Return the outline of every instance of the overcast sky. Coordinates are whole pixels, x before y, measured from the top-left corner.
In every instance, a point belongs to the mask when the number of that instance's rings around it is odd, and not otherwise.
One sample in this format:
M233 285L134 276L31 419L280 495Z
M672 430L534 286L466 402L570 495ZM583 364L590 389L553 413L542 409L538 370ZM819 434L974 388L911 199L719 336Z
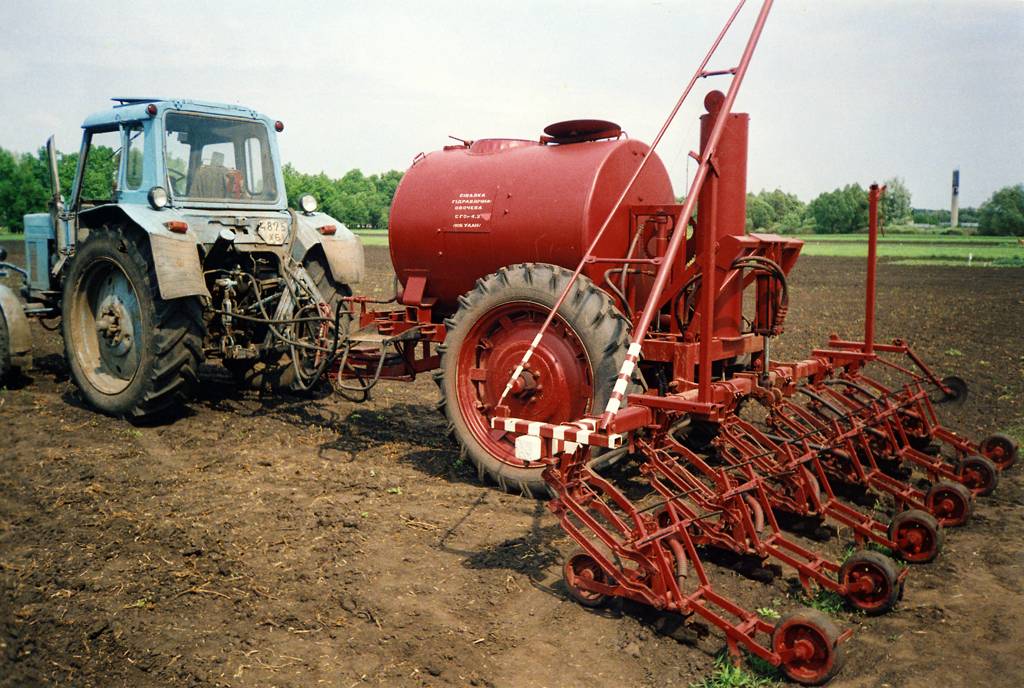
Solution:
M649 141L730 10L732 2L665 0L584 2L516 0L512 2L274 2L222 0L124 3L3 0L0 4L0 94L0 147L32 151L54 132L62 150L76 150L84 116L107 107L109 96L159 96L243 103L285 122L282 156L301 170L339 175L356 166L367 173L406 167L416 153L441 148L449 134L471 139L500 136L535 138L548 122L589 116L618 122L633 137ZM977 205L999 187L1024 181L1024 0L777 0L738 101L738 110L751 112L749 189L782 188L806 199L849 182L868 183L898 174L906 180L917 207L947 207L952 168L961 167L961 205ZM697 115L706 85L693 98L660 150L681 196L689 174L685 152L697 146ZM714 66L731 67L759 3L752 0Z

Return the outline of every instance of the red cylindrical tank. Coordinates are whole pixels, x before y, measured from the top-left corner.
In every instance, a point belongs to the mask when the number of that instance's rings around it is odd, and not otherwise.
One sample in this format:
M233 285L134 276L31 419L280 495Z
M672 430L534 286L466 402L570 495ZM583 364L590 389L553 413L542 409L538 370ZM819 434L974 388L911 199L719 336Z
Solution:
M483 139L466 146L449 147L417 159L403 177L394 197L388 224L392 263L403 287L412 275L426 276L425 297L436 297L438 312L454 311L458 296L472 289L476 280L507 265L523 262L547 262L574 270L649 147L638 140L620 139L550 145L513 139ZM605 233L596 251L599 256L624 256L628 249L629 205L674 203L672 185L662 162L656 156L648 164ZM588 264L583 272L600 284L605 271L614 264Z
M746 210L747 150L748 144L749 114L730 112L717 147L715 163L718 177L714 224L717 239L730 235L741 235L745 234ZM723 268L718 268L716 283L721 289L718 299L714 327L716 337L730 338L740 336L742 312L742 284L737 280L728 286L722 287L727 271ZM701 152L703 153L716 119L717 113L726 97L719 91L711 91L705 98L705 106L709 113L701 116ZM710 200L712 184L704 184L698 200L698 229L702 230L711 226L711 217L708 209L712 207Z

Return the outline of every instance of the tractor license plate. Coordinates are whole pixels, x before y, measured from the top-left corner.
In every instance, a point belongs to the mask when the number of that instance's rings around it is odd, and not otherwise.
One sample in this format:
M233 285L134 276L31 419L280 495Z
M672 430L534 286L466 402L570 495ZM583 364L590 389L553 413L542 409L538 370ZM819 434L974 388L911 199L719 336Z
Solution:
M257 227L257 234L266 244L273 245L282 245L285 241L287 233L287 226L284 222L275 220L266 220L259 223Z

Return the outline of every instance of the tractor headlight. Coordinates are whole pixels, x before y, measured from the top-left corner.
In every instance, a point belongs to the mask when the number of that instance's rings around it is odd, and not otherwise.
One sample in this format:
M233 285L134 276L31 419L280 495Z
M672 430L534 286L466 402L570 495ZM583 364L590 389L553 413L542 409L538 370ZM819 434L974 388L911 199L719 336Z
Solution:
M166 189L160 186L153 186L148 193L148 200L153 209L160 210L168 205L168 195Z
M316 199L311 195L307 194L302 196L299 201L300 208L305 213L310 214L316 211L318 206Z

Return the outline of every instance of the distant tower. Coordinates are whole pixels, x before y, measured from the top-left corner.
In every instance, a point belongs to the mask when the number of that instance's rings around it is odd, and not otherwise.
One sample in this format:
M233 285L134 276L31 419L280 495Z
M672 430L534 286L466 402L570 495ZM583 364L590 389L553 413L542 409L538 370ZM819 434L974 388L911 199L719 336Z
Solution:
M953 170L952 181L951 215L950 227L955 229L958 225L959 186L959 180L960 172L958 168Z

